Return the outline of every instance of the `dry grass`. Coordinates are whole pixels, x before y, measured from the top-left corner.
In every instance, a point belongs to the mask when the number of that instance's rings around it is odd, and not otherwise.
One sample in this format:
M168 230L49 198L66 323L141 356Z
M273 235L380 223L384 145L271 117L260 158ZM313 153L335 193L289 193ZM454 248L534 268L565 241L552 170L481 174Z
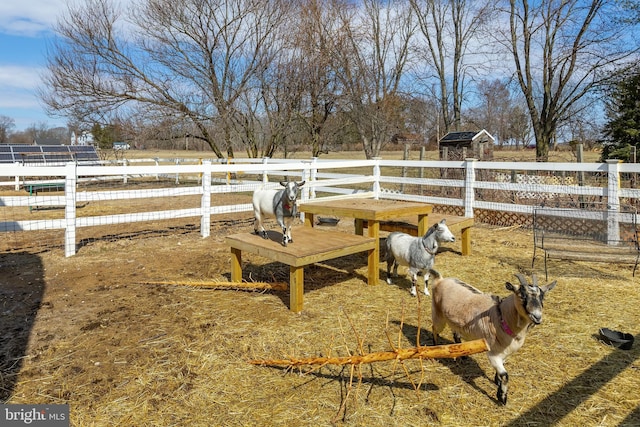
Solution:
M334 425L365 426L463 425L470 426L593 425L612 426L640 424L640 399L637 393L640 370L638 342L630 351L615 350L594 338L600 326L638 334L640 292L628 266L551 261L550 278L559 284L546 298L544 323L530 332L526 345L507 362L510 378L509 403L504 407L496 403L492 369L482 353L465 360L410 360L401 365L389 362L365 365L351 372L349 367L327 366L307 372L249 365L249 359L357 354L360 343L366 352L389 350L387 332L398 346L413 347L419 330L421 345L431 344L429 299L423 297L421 306L408 294L409 281L400 279L393 285L366 286L366 259L358 254L305 269L305 309L299 316L288 311L288 293L201 289L183 286L142 284L157 281L194 282L203 280L224 281L229 279L230 255L223 238L226 232L251 232L250 221L233 226L226 222L220 233L201 240L196 231L180 234L139 234L128 239L92 241L73 258L64 258L61 250L38 254L18 253L0 255L3 309L2 337L13 336L15 341L1 341L17 361L2 364L2 383L10 403L70 403L73 426L149 425L302 426ZM445 275L454 275L486 291L506 296L504 285L516 272L531 273L532 237L528 230L477 225L473 232L473 256L462 258L458 242L437 256L436 268ZM269 282L288 281L288 267L251 255L244 258L246 279ZM353 233L352 226L341 221L340 230ZM535 270L544 276L540 259Z

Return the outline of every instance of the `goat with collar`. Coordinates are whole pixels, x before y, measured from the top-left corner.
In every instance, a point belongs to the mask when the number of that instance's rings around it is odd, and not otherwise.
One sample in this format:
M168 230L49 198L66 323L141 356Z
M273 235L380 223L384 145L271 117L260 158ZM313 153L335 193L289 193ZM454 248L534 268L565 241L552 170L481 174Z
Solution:
M454 341L459 343L461 338L468 340L484 338L489 348L487 355L490 363L496 372L494 381L498 387L497 398L500 403L506 404L509 377L503 363L506 358L520 349L524 343L527 333L532 327L541 323L544 296L555 287L556 281L544 286L538 286L537 278L534 274L530 285L522 274L516 274L520 284L506 283L506 289L513 293L503 298L484 293L474 287L456 278L443 278L436 270L430 270L430 274L433 279L432 290L432 322L434 342L437 346L439 333L448 325L453 332Z

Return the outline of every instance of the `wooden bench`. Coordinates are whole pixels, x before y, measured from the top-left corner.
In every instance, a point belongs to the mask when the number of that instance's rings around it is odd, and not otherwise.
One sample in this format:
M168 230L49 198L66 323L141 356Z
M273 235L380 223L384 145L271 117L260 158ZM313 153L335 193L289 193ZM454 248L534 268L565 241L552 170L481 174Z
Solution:
M534 266L538 249L543 252L544 260L545 276L548 281L548 259L571 260L577 261L634 264L633 275L634 277L640 256L640 247L638 243L637 216L635 209L631 207L621 207L620 211L613 211L604 206L597 206L592 205L584 208L567 208L539 207L534 209L533 220L534 249L532 261L532 269Z
M375 239L368 237L332 231L319 230L309 227L295 227L292 231L294 242L282 247L282 234L274 231L268 231L269 239L264 239L260 236L250 233L237 234L226 237L227 242L231 248L231 282L242 282L242 251L250 252L271 260L285 264L290 266L290 310L296 313L302 311L303 306L304 278L304 267L314 263L366 251L368 255L368 285L376 284L379 273L375 269L377 263L373 262L375 246Z
M448 215L436 213L430 213L428 216L428 224L430 225L445 219L447 225L452 232L457 234L461 233L461 249L463 256L471 255L471 228L474 224L474 218L468 217L463 217L455 215ZM418 226L416 217L405 217L390 221L380 221L380 230L391 232L397 231L406 233L414 236L418 236ZM365 220L364 227L368 226Z

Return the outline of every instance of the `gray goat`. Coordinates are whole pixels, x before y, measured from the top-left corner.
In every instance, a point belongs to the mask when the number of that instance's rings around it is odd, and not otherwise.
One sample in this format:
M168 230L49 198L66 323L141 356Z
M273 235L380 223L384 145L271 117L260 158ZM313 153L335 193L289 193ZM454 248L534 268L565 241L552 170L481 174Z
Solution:
M252 201L255 219L254 224L254 232L267 240L268 237L263 225L263 221L266 216L275 217L283 232L283 238L282 243L284 247L289 243L293 242L291 235L291 226L294 218L297 214L297 207L296 202L299 188L305 184L305 181L299 182L289 182L281 181L280 184L285 188L281 189L258 189L254 191Z
M506 283L506 289L513 293L507 297L502 298L485 293L455 278L443 278L436 270L429 270L432 277L432 321L434 344L437 345L439 334L447 324L453 332L454 341L459 343L461 338L468 340L484 338L489 346L488 356L489 362L496 372L494 381L498 387L497 400L506 405L509 376L504 366L505 359L523 346L529 328L542 323L543 300L547 292L555 288L556 280L545 286L538 287L536 274L532 275L532 284L528 284L524 276L520 274L515 274L521 284Z
M435 224L428 229L424 236L420 237L415 237L405 233L399 232L393 232L388 235L386 242L387 283L392 285L390 272L393 265L393 277L397 277L398 266L400 265L409 267L409 273L411 277L412 284L411 289L411 295L417 296L416 287L418 273L422 272L424 276L424 293L429 296L428 287L428 269L432 268L434 264L436 254L439 246L439 242L454 242L455 238L449 229L446 224L446 220L442 219L440 222Z

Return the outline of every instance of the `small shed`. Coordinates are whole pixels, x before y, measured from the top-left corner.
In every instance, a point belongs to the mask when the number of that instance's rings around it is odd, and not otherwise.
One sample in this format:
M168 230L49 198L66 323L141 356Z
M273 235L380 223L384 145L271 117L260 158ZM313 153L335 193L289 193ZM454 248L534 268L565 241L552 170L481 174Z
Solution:
M493 150L495 138L485 130L483 129L478 131L448 132L439 142L439 151L441 160L463 160L470 157L476 158L480 160L493 159Z

